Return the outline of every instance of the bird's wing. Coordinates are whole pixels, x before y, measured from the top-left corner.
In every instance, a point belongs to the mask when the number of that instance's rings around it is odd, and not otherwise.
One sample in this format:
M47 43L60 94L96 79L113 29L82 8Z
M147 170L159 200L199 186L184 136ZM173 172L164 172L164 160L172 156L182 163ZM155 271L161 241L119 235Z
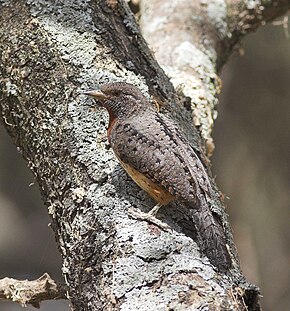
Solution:
M163 117L160 114L156 113L146 118L146 115L138 117L117 123L111 134L111 141L112 147L118 158L123 162L131 166L138 171L142 173L148 178L162 187L176 197L188 202L195 202L197 188L201 187L208 191L208 182L204 167L195 152L190 146L183 135L171 120Z
M179 147L179 151L185 161L185 165L189 168L191 176L195 179L196 182L201 188L205 193L207 193L212 190L211 187L211 183L209 179L208 174L205 167L200 158L193 148L189 143L184 134L180 130L176 124L170 119L166 117L162 117L159 115L158 117L163 121L159 121L163 126L166 131L169 131L173 138L173 139Z

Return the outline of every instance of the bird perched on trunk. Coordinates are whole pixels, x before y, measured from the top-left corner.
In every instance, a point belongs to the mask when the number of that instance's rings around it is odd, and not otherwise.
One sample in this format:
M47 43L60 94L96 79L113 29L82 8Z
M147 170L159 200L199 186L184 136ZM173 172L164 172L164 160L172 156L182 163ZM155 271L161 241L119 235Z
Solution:
M159 204L153 209L156 214L159 207L176 200L184 205L189 209L199 237L199 246L215 267L222 271L227 270L231 265L230 257L227 249L225 233L219 219L211 211L209 203L212 199L213 190L206 170L198 156L190 145L185 137L172 120L157 112L138 88L128 83L120 82L116 83L110 83L102 85L100 90L89 91L84 93L95 98L101 106L106 108L109 114L108 139L116 156L123 167L135 182L149 194Z

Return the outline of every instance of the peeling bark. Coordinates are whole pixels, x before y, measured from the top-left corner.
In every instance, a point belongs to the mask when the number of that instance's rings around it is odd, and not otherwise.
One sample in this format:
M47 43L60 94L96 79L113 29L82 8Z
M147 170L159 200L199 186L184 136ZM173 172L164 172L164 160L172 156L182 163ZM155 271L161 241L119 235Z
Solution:
M183 96L175 94L171 83L151 54L127 5L119 1L90 1L82 0L65 1L11 1L1 1L0 30L0 109L2 122L37 179L42 196L52 220L52 225L63 260L63 274L69 289L69 296L74 310L199 310L205 307L211 310L259 310L259 290L246 281L241 273L226 214L224 219L234 263L233 268L226 274L220 274L199 251L194 239L194 231L184 216L187 211L178 210L173 206L163 208L161 219L173 228L169 231L130 217L128 210L131 206L145 211L155 204L127 176L116 161L104 138L107 116L105 112L95 110L82 91L108 81L126 81L137 85L147 96L151 95L161 107L162 112L169 115L179 123L204 161L202 141L189 123L191 116L185 108L187 101ZM204 21L200 18L192 28L204 36L202 41L207 50L190 56L189 71L181 72L178 77L192 80L196 92L202 92L198 96L183 89L184 95L191 98L192 103L199 103L201 99L204 108L195 107L195 120L199 119L204 139L209 140L218 89L216 43L218 31L212 23L214 34L203 26ZM180 46L177 55L182 56L184 52L193 53L199 48L191 37L187 43ZM168 73L181 70L173 64L165 64L161 58L160 62ZM203 109L209 112L207 117L197 117ZM164 48L170 56L170 39ZM162 33L159 42L164 45ZM185 228L191 233L183 234ZM197 54L200 58L193 63Z

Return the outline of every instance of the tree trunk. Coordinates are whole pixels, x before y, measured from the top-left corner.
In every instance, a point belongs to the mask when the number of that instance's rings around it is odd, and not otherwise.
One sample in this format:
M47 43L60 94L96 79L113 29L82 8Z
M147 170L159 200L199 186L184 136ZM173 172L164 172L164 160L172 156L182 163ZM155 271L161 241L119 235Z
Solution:
M211 132L220 85L217 73L243 35L247 32L285 12L289 6L289 1L261 1L253 7L237 1L210 1L206 4L195 1L141 1L141 26L158 59L177 90L176 95L173 85L155 60L141 35L133 15L124 1L64 1L8 1L1 1L0 30L1 61L0 66L0 109L2 122L37 179L42 196L52 220L52 225L63 260L63 274L69 289L68 296L74 310L199 310L205 308L212 310L259 310L259 290L245 280L241 271L228 220L223 208L216 204L225 228L233 264L226 274L218 272L200 252L195 239L194 225L188 221L186 211L176 209L174 205L163 208L160 218L171 226L173 230L165 230L153 224L133 218L127 209L133 208L148 211L155 203L132 182L117 162L105 138L107 118L106 112L92 107L92 103L82 92L109 81L127 81L137 86L160 106L161 112L173 118L186 133L194 148L206 164L213 147ZM216 189L217 199L221 195Z

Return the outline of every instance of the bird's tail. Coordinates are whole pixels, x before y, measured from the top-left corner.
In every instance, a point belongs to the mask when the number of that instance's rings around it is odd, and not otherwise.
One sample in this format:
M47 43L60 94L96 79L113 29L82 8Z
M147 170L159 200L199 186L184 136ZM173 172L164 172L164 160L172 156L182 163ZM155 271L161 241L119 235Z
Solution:
M207 202L203 202L198 209L192 209L192 217L198 233L199 245L202 251L209 259L212 264L217 267L219 271L224 272L228 270L231 266L231 260L226 244L226 238L222 224L220 222L210 210L206 203Z

